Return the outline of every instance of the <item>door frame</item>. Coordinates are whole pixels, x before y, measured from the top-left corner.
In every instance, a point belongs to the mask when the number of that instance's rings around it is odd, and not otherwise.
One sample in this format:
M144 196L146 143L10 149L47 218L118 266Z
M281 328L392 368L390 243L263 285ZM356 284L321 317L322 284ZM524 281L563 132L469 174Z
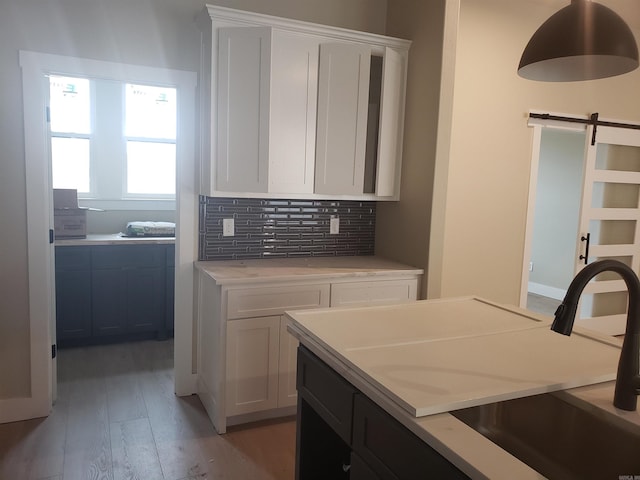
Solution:
M53 323L51 307L54 300L54 282L52 278L53 245L49 243L49 230L53 228L52 215L52 196L49 174L50 166L47 152L46 93L43 87L43 77L51 73L104 78L121 81L169 85L178 88L176 168L176 240L174 356L175 391L179 396L196 393L196 375L192 359L194 330L193 293L194 276L193 263L197 258L197 241L198 201L196 183L195 135L197 74L193 72L141 66L24 51L20 51L20 64L22 71L24 118L27 218L28 280L30 349L30 393L22 397L0 401L0 423L48 415L51 409L53 387L51 349L53 334L50 327Z

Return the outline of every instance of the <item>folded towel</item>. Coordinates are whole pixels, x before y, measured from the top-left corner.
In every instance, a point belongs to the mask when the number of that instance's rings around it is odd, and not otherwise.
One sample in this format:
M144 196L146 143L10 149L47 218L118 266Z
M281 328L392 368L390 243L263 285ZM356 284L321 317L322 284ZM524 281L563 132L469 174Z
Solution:
M125 232L125 235L130 237L145 236L154 236L171 237L175 236L175 223L169 222L133 221L135 222L128 222Z

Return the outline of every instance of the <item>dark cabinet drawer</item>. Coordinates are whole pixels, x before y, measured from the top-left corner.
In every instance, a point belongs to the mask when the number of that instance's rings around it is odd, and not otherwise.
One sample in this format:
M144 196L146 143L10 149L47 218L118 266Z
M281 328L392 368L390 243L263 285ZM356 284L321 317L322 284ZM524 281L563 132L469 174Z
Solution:
M91 266L91 260L90 249L86 247L79 247L68 246L64 247L55 247L55 266L56 270L89 270Z
M126 245L122 246L114 246L92 247L92 265L94 269L109 268L126 268L149 267L164 267L166 256L165 248L161 245L141 245L137 246L131 245Z
M297 375L297 387L299 395L304 398L323 419L347 444L351 444L351 428L353 408L353 398L357 391L354 387L336 373L304 347L300 346L298 352Z
M354 451L381 480L423 480L427 478L433 478L441 480L450 479L464 479L469 478L418 437L370 400L362 394L355 396L353 418L353 440L352 447Z

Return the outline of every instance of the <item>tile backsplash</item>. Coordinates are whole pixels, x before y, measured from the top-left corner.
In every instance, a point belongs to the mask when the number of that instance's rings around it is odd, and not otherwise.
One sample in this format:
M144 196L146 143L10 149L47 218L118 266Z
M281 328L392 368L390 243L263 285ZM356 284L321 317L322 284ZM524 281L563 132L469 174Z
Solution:
M292 257L366 255L374 255L376 202L316 200L245 199L210 197L201 196L199 202L199 260L226 260L277 257ZM234 218L235 236L223 236L223 222L224 218ZM339 234L330 234L330 217L339 217Z

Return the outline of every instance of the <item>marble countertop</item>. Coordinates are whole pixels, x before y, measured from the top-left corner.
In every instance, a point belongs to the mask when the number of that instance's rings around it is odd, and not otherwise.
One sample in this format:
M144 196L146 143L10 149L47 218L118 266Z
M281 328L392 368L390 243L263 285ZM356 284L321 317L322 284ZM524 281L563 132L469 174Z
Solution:
M467 380L473 379L473 372L484 365L486 371L477 386L486 403L537 393L556 391L550 394L573 397L640 426L640 414L636 412L621 412L612 406L614 378L620 344L617 339L594 334L595 350L605 352L600 362L609 373L599 370L593 378L584 378L580 364L568 380L555 378L557 362L548 362L548 356L554 348L537 346L527 355L522 355L519 346L500 354L503 361L496 360L495 341L502 335L533 335L535 345L542 330L547 331L551 319L514 307L503 307L493 315L481 309L480 318L461 318L470 313L468 301L457 304L455 315L450 315L450 299L411 303L400 306L326 309L311 311L286 312L292 321L289 331L320 358L356 387L473 479L540 479L544 477L449 413L469 400L469 382L461 380L460 374ZM420 401L451 402L455 400L450 394L462 387L462 401L447 409L423 410L425 416L417 416L394 394L387 393L390 388L406 386L410 377L413 391L406 399L417 393ZM452 365L447 344L480 342L486 337L491 348L475 350L465 365ZM546 386L520 384L513 372L502 375L504 369L520 362L517 372L534 372L535 382L543 380ZM560 350L584 343L584 336L576 336L578 328L570 338L549 332L551 342L560 341ZM422 342L430 356L426 370L422 366L405 373L412 360L423 361L421 356L410 355ZM418 312L425 304L435 308L428 317L455 319L447 322L423 322L427 317ZM381 365L380 354L391 360L396 367ZM495 388L505 386L521 391L515 395ZM438 344L442 345L443 365L435 356ZM428 384L426 388L416 384L425 376ZM483 353L492 361L486 362L479 358ZM366 321L368 327L364 331L360 322ZM507 357L508 353L518 357L517 361ZM609 355L609 348L615 349L615 355ZM435 386L430 383L434 379L441 382ZM409 349L402 354L402 345ZM472 403L483 404L476 399Z
M68 239L55 239L55 247L74 246L112 245L123 245L130 244L134 245L147 244L175 244L175 237L127 237L120 233L113 234L88 234L86 238Z
M202 261L196 262L196 268L210 276L218 285L227 284L240 284L249 282L265 282L298 280L304 276L305 280L350 277L358 278L375 276L380 278L402 276L421 275L424 270L376 256L350 256L346 257L316 257L294 258L270 258L250 260L212 261Z

